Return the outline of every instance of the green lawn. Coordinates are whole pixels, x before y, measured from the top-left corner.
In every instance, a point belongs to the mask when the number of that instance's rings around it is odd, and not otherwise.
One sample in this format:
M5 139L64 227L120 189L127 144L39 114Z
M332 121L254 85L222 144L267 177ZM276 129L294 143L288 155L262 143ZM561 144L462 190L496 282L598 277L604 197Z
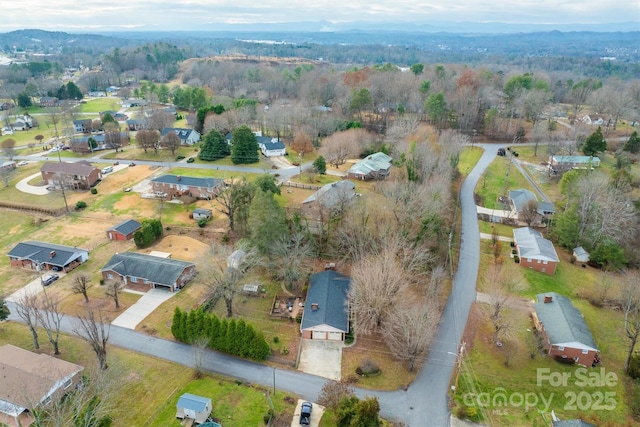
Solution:
M505 157L498 157L485 171L478 183L475 190L482 200L484 206L491 209L502 207L498 201L498 196L508 195L508 190L523 188L532 190L531 186L514 165L510 165L509 159Z
M120 102L121 102L120 98L114 97L102 97L98 98L95 98L80 104L77 110L82 113L97 113L110 110L113 111L118 111L121 107Z
M469 173L477 163L482 155L484 150L479 147L466 147L461 151L458 167L458 169L463 176L467 176Z

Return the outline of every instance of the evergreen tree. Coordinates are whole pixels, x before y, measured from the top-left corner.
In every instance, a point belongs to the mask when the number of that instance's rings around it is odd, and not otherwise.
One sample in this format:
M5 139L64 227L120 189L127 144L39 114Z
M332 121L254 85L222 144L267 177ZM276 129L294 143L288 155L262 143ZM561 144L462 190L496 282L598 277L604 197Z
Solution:
M245 125L238 127L233 133L232 138L231 159L234 164L246 164L257 163L259 159L257 139L253 132Z
M210 320L209 335L208 333L209 339L209 347L213 349L217 349L219 345L221 338L221 323L217 316L213 315Z
M17 98L18 106L21 108L27 108L33 105L30 97L27 93L23 92L22 92L20 93L19 93Z
M210 161L218 160L228 156L231 152L230 147L225 137L218 131L214 129L209 132L206 136L202 147L198 155L201 160Z
M637 131L634 131L627 142L625 143L624 150L634 154L640 153L640 136L639 136Z
M266 254L273 243L282 237L288 232L287 228L285 212L283 208L279 205L270 192L264 192L259 189L253 199L249 211L249 218L248 223L252 241L261 253Z
M256 187L264 192L271 192L272 194L276 194L280 195L281 191L280 187L276 182L276 176L269 174L262 174L253 182Z
M326 161L324 157L320 156L315 159L313 163L313 167L317 173L321 174L322 175L326 174Z
M117 121L114 118L111 113L107 112L102 115L102 123L103 127L106 123L113 123L117 125Z
M589 136L585 141L582 149L585 155L590 156L596 156L600 152L604 152L607 148L607 143L604 138L602 132L601 127L598 127L596 131Z
M179 341L183 341L182 318L182 312L179 307L175 307L172 321L171 330L172 335Z
M7 319L10 313L10 311L4 299L0 297L0 321Z

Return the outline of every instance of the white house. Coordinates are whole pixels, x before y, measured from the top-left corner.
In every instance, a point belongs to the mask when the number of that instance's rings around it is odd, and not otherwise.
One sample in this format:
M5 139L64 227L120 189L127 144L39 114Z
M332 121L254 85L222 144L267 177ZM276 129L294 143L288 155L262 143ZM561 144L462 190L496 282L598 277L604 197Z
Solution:
M267 157L283 156L286 155L286 148L284 144L277 138L272 138L260 136L257 136L258 145L263 155Z
M212 412L212 399L195 395L188 393L183 393L180 397L176 405L177 412L175 417L180 419L189 418L195 420L196 425L204 423Z
M161 137L163 137L169 133L173 131L177 135L180 140L182 145L192 145L200 141L201 136L200 133L193 129L185 128L167 128L169 127L163 129L161 133Z

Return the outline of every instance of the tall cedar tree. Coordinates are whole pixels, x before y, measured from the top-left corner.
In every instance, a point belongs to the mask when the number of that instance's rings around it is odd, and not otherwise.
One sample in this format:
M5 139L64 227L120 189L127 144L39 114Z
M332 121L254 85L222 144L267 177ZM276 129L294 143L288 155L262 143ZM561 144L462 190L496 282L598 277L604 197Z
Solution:
M624 147L624 151L627 151L634 154L640 153L640 136L639 136L637 131L634 131L627 142L626 143Z
M248 223L252 241L262 254L267 254L272 244L283 236L288 232L287 228L285 211L274 198L271 192L265 192L258 190L251 203Z
M321 174L322 175L326 174L326 161L324 157L320 156L315 159L313 163L313 167L317 173Z
M218 131L214 129L209 132L206 136L201 150L198 156L201 160L212 161L221 159L231 154L231 149L225 137Z
M589 136L585 141L583 147L583 151L585 155L590 156L594 156L600 152L604 152L607 148L607 143L604 138L602 132L601 127L598 127L596 131Z
M259 162L258 145L256 135L245 125L238 127L233 133L232 138L231 159L234 164L250 164Z

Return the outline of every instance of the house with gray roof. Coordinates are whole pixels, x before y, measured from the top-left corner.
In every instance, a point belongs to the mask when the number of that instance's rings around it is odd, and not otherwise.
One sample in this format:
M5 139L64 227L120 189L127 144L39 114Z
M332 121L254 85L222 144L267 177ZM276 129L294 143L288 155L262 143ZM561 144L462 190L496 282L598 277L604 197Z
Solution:
M173 132L177 135L180 140L182 145L192 145L200 141L201 136L200 133L193 129L187 128L176 128L164 127L161 132L161 138L165 137L165 136L171 132Z
M133 252L116 253L100 271L104 281L116 280L128 287L138 290L159 289L167 289L172 292L182 288L197 274L194 263Z
M183 419L188 418L194 420L196 424L200 424L205 423L212 411L212 401L211 399L188 393L185 393L180 396L176 405L176 418Z
M381 151L370 155L361 160L356 163L348 170L347 175L349 178L361 180L375 179L380 180L386 179L388 176L390 171L392 158Z
M110 240L123 241L132 239L135 232L141 229L141 225L138 221L131 219L122 222L110 228L106 232L107 236Z
M101 177L101 171L86 161L80 161L76 162L46 162L41 168L41 174L44 182L48 185L52 185L59 188L63 186L72 189L82 189L87 190L94 186Z
M88 250L67 246L37 241L25 241L17 244L8 254L11 266L14 267L24 268L36 271L47 270L52 270L69 272L82 263L88 260Z
M257 142L262 154L267 157L271 157L282 156L286 155L286 148L284 143L277 138L266 137L262 136L257 136Z
M535 327L543 336L547 350L549 356L571 360L576 363L585 366L592 366L598 357L599 350L582 314L572 303L568 298L554 292L536 295L535 311L533 315Z
M209 219L213 216L213 212L211 209L201 208L195 208L192 213L193 219Z
M516 228L513 231L515 247L519 260L521 266L539 271L550 275L554 275L559 258L552 242L544 238L540 232L530 227Z
M595 425L587 422L580 419L574 419L570 420L553 420L552 423L552 427L598 427Z
M548 164L549 173L555 175L561 174L572 169L592 169L600 166L600 159L596 156L565 156L556 155L550 156Z
M318 218L323 215L330 216L342 214L353 202L356 196L355 189L355 184L351 181L347 180L343 180L327 184L322 187L302 202L302 208L306 215L311 217Z
M345 336L349 331L349 303L348 295L351 279L333 270L326 270L310 276L310 281L301 324L302 339L329 340L344 341Z
M185 195L199 199L210 200L217 196L218 193L224 189L224 180L216 178L207 178L183 176L166 174L155 178L151 180L152 192L160 194L166 194L167 201Z
M541 225L555 213L555 206L552 202L539 201L534 193L526 189L509 190L509 198L512 211L512 216L522 222L537 226ZM535 207L535 212L529 210L530 205Z

